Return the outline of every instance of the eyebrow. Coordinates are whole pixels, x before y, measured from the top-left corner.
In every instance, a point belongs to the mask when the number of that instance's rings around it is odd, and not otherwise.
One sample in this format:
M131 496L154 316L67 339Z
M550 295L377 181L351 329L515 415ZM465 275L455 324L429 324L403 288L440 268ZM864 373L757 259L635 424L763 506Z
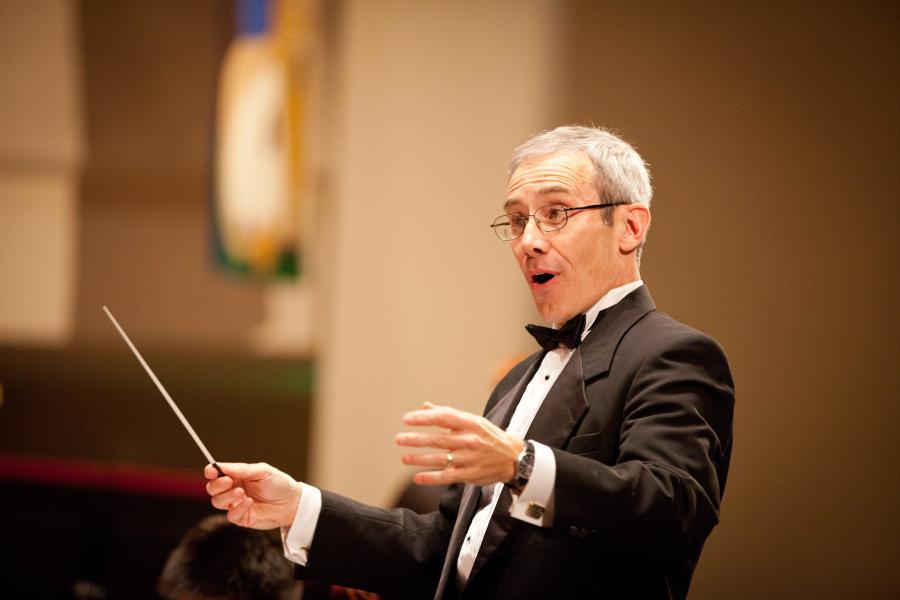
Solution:
M569 187L557 185L550 185L541 188L537 191L538 195L546 195L556 193L572 193L572 191Z
M549 185L539 189L536 193L540 196L543 196L558 193L564 193L571 194L572 190L566 186L554 185ZM512 205L521 202L519 199L510 198L504 203L503 208L507 209Z

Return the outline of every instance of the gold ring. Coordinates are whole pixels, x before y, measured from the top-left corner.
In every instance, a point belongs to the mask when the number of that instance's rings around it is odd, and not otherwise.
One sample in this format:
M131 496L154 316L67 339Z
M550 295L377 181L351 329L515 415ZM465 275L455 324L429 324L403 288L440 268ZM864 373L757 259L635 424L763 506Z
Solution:
M451 452L447 452L445 458L445 462L444 469L448 469L452 467L454 462L454 458L452 453Z

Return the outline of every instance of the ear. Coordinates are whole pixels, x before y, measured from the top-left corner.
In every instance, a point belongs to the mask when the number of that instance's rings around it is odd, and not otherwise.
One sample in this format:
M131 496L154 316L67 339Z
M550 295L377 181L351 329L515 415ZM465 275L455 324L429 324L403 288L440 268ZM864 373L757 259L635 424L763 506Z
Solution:
M624 254L628 254L636 250L643 242L647 234L651 221L651 216L649 207L644 204L638 203L625 205L625 218L623 222L625 228L619 240L619 245L620 251Z

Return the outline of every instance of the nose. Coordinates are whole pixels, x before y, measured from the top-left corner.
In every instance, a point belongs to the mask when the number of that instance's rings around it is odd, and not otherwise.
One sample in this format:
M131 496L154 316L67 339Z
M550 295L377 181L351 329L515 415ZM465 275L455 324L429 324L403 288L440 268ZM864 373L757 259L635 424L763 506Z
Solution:
M531 256L536 255L543 254L547 252L548 243L544 232L538 227L534 217L531 217L526 224L522 234L519 239L525 253Z

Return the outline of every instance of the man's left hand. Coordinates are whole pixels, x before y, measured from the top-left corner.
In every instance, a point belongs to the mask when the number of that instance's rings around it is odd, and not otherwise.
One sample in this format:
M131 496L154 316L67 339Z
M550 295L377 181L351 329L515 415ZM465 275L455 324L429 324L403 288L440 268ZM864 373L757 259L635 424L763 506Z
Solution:
M402 460L406 465L438 469L416 473L414 479L417 484L437 485L461 482L484 485L510 481L514 475L514 463L524 447L524 441L509 434L481 416L444 406L437 406L426 402L423 408L406 414L403 418L405 424L411 426L430 426L442 428L447 431L431 432L406 432L396 435L396 443L401 446L439 449L438 452L403 455Z

